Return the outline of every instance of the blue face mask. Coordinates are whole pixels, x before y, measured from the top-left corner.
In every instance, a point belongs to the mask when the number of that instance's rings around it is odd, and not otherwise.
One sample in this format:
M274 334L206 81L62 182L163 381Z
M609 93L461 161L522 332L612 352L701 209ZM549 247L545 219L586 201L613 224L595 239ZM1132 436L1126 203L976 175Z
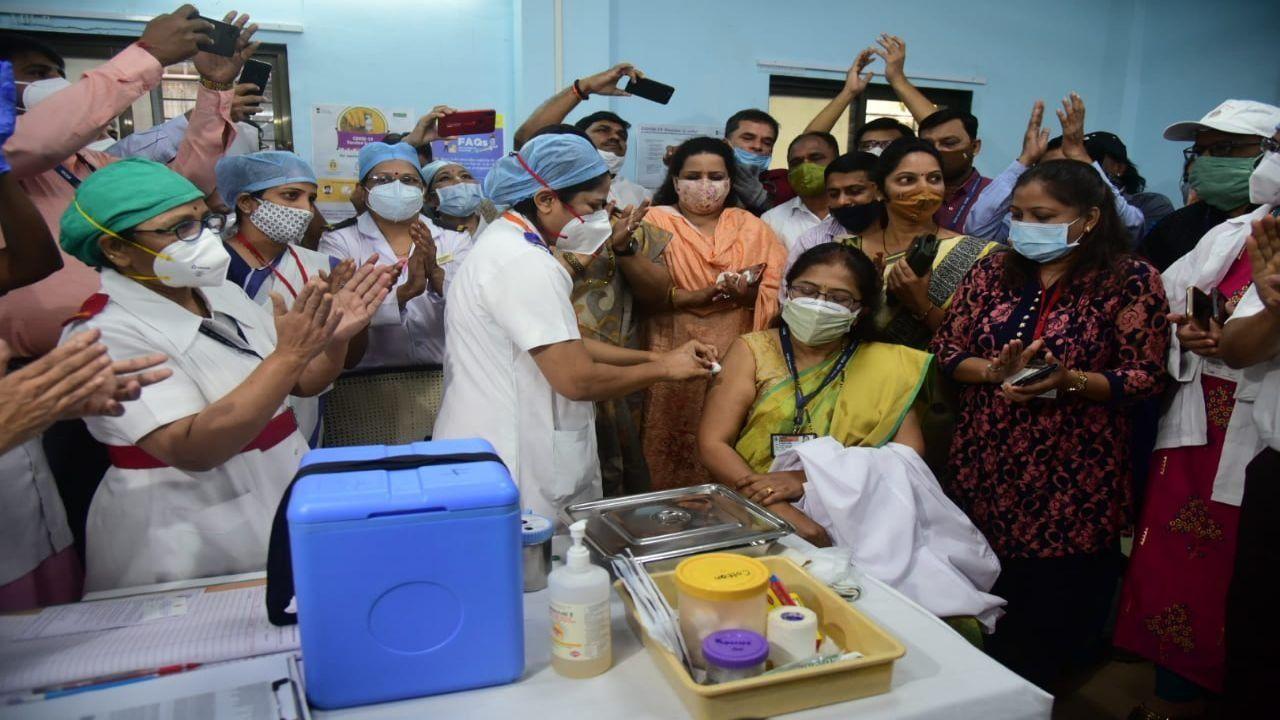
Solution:
M455 217L467 217L474 213L481 202L483 198L481 187L478 183L463 182L457 184L441 187L434 191L439 201L438 209L440 213Z
M761 173L767 170L772 161L772 155L760 155L734 146L734 152L736 160L739 164L749 167L757 174Z
M1077 246L1078 242L1072 243L1068 241L1068 230L1079 218L1068 223L1033 223L1011 220L1009 239L1014 251L1030 260L1039 263L1051 262L1065 255Z

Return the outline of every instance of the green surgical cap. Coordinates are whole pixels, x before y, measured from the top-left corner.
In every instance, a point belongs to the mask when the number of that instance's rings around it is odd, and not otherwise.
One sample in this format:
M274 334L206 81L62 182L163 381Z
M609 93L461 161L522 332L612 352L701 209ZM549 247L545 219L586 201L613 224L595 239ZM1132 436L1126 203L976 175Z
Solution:
M128 158L105 166L81 182L77 189L72 203L63 214L60 223L60 244L66 252L92 267L107 266L108 262L99 249L97 238L104 234L119 234L182 204L204 198L205 194L187 179L161 164L142 158Z

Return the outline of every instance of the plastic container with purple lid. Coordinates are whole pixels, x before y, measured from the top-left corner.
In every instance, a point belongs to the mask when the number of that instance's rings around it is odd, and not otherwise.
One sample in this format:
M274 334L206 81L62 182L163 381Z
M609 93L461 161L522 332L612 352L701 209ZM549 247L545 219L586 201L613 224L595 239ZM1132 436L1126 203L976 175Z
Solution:
M702 649L707 665L708 680L712 683L728 682L757 676L764 671L769 649L767 640L761 634L748 630L731 629L719 631L709 635L703 640Z

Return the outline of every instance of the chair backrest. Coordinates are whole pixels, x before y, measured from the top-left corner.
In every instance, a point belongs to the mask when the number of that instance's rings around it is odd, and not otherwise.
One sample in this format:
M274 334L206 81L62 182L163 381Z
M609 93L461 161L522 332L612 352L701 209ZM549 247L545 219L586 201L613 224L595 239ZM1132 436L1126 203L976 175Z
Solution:
M439 365L410 368L389 368L358 371L341 376L325 396L324 421L324 446L395 445L424 440L430 437L443 397L443 368Z

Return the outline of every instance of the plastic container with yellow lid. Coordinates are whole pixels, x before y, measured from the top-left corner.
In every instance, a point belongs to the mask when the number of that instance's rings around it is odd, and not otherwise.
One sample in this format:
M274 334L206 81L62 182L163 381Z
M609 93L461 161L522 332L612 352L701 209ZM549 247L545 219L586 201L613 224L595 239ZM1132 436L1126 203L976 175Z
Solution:
M706 637L713 633L727 629L749 630L763 635L766 630L768 608L766 594L770 572L763 563L753 558L729 553L710 553L687 558L678 565L674 574L681 631L695 664L706 668L701 646Z

